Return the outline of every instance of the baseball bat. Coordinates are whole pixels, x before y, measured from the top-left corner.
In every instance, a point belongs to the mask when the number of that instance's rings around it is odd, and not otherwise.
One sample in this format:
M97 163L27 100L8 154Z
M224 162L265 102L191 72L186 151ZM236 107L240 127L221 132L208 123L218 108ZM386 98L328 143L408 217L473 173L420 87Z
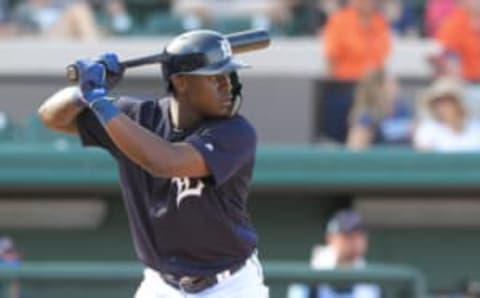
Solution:
M259 50L269 46L271 40L268 31L264 30L247 30L226 35L225 37L230 43L233 53L236 54ZM149 64L160 63L165 60L165 55L162 53L126 60L121 62L121 64L125 69ZM71 64L66 67L66 75L68 80L73 83L78 82L78 71L76 65Z

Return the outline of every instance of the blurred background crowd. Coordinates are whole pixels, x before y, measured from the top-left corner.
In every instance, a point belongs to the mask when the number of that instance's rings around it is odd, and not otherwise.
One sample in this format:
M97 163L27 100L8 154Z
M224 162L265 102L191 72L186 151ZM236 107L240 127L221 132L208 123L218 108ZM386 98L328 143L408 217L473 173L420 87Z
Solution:
M480 3L475 0L317 0L259 0L253 1L195 0L157 1L89 0L0 0L0 38L5 39L22 36L39 36L43 38L95 41L108 36L170 36L191 29L210 28L226 33L249 29L268 29L273 36L290 38L310 36L321 41L322 55L318 58L326 61L328 82L323 95L322 130L315 141L344 144L353 149L366 148L373 144L413 146L421 150L455 151L480 150L480 140L475 137L479 130L477 100L480 95L480 61L477 57L480 50ZM405 95L396 75L385 67L385 62L395 50L393 40L397 38L434 40L438 47L423 58L429 62L433 75L430 88L418 94Z
M3 36L23 34L48 34L72 37L83 39L95 38L99 35L135 35L174 34L182 31L208 27L223 31L234 31L238 28L253 27L269 28L274 34L292 36L313 35L322 30L331 16L337 13L348 4L346 0L246 0L242 1L232 0L228 1L220 0L140 0L136 1L114 0L1 0L0 5L0 19ZM395 35L417 38L434 36L440 24L456 7L456 0L383 0L377 5Z

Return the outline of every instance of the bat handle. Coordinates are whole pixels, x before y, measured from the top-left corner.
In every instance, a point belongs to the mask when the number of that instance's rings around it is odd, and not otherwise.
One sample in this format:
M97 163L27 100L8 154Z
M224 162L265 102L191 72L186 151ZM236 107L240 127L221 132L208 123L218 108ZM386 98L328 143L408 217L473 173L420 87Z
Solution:
M158 63L162 63L166 58L166 54L162 53L161 54L157 54L149 56L134 59L130 59L119 63L123 69L125 69L145 65ZM77 83L79 79L79 72L75 64L71 64L66 67L66 76L68 80L72 83Z

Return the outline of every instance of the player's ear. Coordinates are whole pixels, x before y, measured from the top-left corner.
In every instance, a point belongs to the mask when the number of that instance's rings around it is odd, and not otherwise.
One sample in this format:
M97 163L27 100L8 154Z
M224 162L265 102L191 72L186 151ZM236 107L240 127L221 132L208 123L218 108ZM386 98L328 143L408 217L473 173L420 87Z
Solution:
M185 76L180 74L179 75L175 75L171 77L171 81L176 94L183 94L186 92L187 86L187 81Z

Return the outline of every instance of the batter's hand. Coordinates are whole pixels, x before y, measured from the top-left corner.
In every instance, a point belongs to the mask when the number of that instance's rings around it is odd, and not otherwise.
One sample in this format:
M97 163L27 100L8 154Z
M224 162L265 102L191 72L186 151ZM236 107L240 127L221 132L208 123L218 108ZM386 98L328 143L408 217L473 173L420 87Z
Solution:
M79 86L82 93L83 101L89 105L92 102L107 95L108 92L106 78L106 70L104 65L98 62L93 61L85 59L83 60L78 60L75 64L77 68L79 77Z
M114 89L112 88L119 83L123 77L125 70L125 68L120 62L117 55L113 53L106 53L101 55L96 62L98 62L104 65L106 69L106 82L108 90Z

